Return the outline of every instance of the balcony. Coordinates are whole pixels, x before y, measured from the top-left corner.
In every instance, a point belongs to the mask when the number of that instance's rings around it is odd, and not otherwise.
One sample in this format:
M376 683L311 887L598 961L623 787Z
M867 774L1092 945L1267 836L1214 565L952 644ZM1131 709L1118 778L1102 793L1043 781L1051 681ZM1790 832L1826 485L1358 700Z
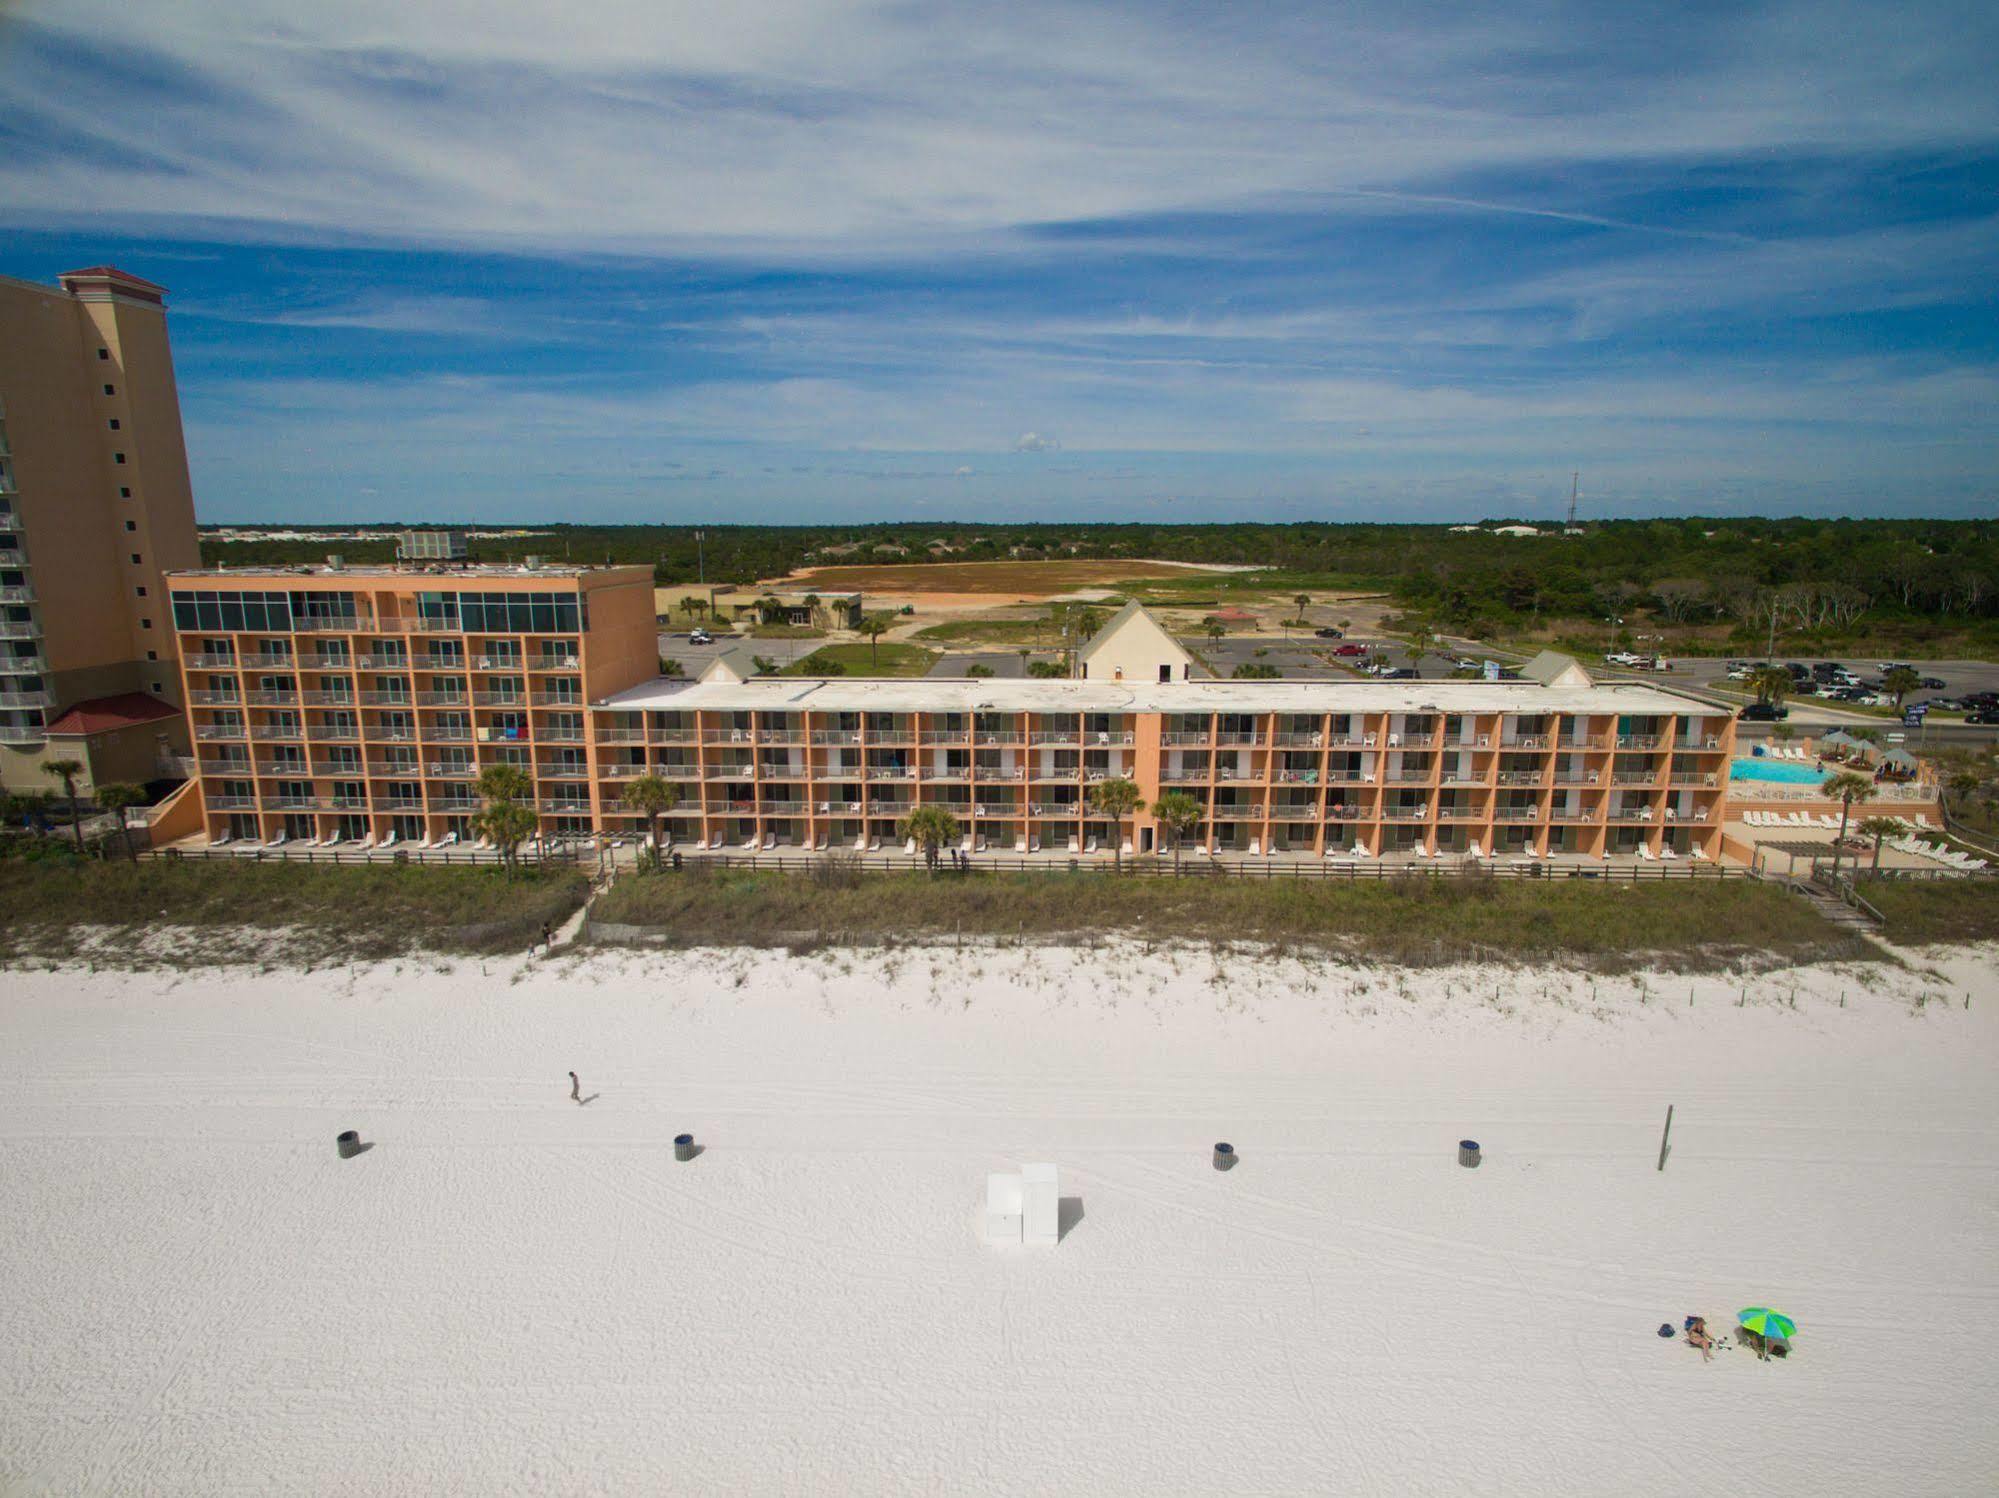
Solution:
M440 743L473 743L473 734L469 728L446 727L428 727L419 734L401 730L377 733L372 736L388 741L394 741L420 737L429 742Z
M252 796L230 795L209 795L205 797L205 805L212 810L255 810L257 806L256 798Z
M475 779L479 773L478 765L470 762L444 762L425 765L424 772L430 778L461 780Z
M600 765L599 774L606 779L633 779L641 777L649 772L644 764L612 762Z
M569 727L542 725L535 730L535 737L544 742L555 743L580 743L584 741L585 733L581 727Z
M542 799L537 803L540 811L546 814L584 816L590 815L592 809L588 800L575 800L563 798Z
M292 628L295 634L309 634L373 632L378 628L371 619L356 615L336 615L303 617L294 615Z
M1240 803L1236 804L1216 806L1210 814L1209 820L1217 822L1263 820L1266 808L1260 803ZM1075 808L1069 808L1072 815Z
M356 695L351 692L310 691L302 694L301 701L305 706L332 707L353 707L357 701Z
M1499 747L1503 750L1544 750L1549 747L1550 739L1546 734L1522 734L1514 737L1502 737Z
M1719 772L1684 771L1674 770L1670 776L1670 784L1674 786L1717 787L1719 783Z
M340 672L351 672L354 668L354 662L352 657L346 655L326 654L309 654L299 657L297 664L300 669Z
M0 742L13 743L40 743L46 739L46 730L40 726L0 725Z
M259 689L245 692L241 700L247 704L257 706L289 706L298 705L299 695L295 689Z
M431 654L414 656L411 663L411 669L426 672L462 672L468 669L467 662L463 656Z
M810 742L816 745L858 745L862 739L858 730L834 729L815 729L810 732Z
M1584 785L1593 785L1599 782L1600 777L1598 771L1557 771L1552 778L1552 783L1557 786Z
M478 797L461 794L434 795L430 801L431 810L452 813L475 812L482 808L483 803Z
M1611 784L1618 786L1648 786L1657 785L1659 778L1659 772L1655 770L1645 771L1615 771L1611 778Z
M252 773L252 762L245 758L231 758L213 759L198 760L198 770L201 775L218 777L247 776Z
M38 622L32 621L0 621L0 639L13 639L18 640L39 639L42 633Z
M377 652L360 654L355 659L355 665L362 669L367 669L399 672L408 670L411 666L408 657L402 654L385 654Z
M556 780L588 780L591 773L587 764L561 765L538 764L533 768L537 778Z
M36 601L33 587L26 585L0 586L0 603L15 604L28 604Z
M228 725L200 725L196 727L194 735L197 740L212 741L242 740L248 735L244 725L236 724Z
M525 711L530 701L526 693L478 692L473 694L473 703L479 707L521 711ZM428 704L428 699L440 696L440 693L418 694ZM463 702L462 696L455 700Z
M309 763L304 760L277 759L255 761L255 771L257 775L304 779L313 778ZM248 770L249 766L239 763L238 769Z
M197 706L240 706L244 700L240 694L232 691L205 690L190 692L188 698L190 704Z
M1537 806L1501 806L1494 811L1495 820L1503 822L1530 822L1539 820L1541 813Z
M476 658L476 668L482 671L501 672L516 672L524 669L524 659L518 655L504 654L500 655L482 655Z
M183 656L183 662L187 667L197 669L234 669L237 663L234 654L191 653Z
M1542 770L1524 771L1513 770L1509 771L1502 770L1497 777L1497 783L1501 786L1541 786L1547 784L1547 777Z
M1323 746L1324 736L1319 732L1279 732L1271 735L1271 742L1280 747L1303 747L1315 748Z
M1080 733L1076 730L1038 730L1028 733L1028 743L1038 746L1077 746L1080 742Z
M1441 821L1480 821L1485 820L1484 810L1476 805L1460 803L1439 806L1438 816Z
M1631 734L1617 736L1616 747L1620 750L1645 750L1656 749L1662 743L1662 736L1657 734Z
M580 658L576 656L564 655L562 656L541 656L530 661L529 669L537 672L576 671L580 670Z
M469 705L468 695L463 691L430 691L417 693L414 698L418 705L428 707L438 707L443 706L460 707Z
M647 732L642 728L608 728L600 726L595 733L597 742L605 744L637 744L645 742Z
M358 725L329 724L316 724L308 725L309 736L316 742L354 742L360 739L360 731Z
M47 669L47 660L39 655L10 655L0 654L0 675L43 674Z
M254 652L242 655L239 659L240 666L247 668L295 670L295 658L288 652Z
M304 737L304 725L260 725L250 730L251 738L262 741L302 741ZM238 729L235 736L240 737L242 731Z
M1384 808L1382 813L1383 819L1391 821L1419 821L1427 819L1429 812L1427 806L1415 806L1397 805Z
M579 695L551 692L536 692L529 695L529 700L536 708L556 708L580 711L586 704ZM783 736L761 735L762 742L782 742L791 741Z

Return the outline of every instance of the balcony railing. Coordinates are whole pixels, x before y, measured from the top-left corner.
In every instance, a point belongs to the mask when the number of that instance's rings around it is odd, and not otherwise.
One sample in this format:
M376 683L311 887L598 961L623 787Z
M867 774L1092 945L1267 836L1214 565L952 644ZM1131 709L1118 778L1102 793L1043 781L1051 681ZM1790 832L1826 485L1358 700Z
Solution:
M816 745L856 745L860 743L861 736L858 730L836 729L815 729L810 732L810 741Z
M296 664L293 656L288 652L248 652L239 657L239 662L242 667L260 669L294 669Z
M407 671L410 667L409 657L401 654L385 654L370 652L355 657L355 664L362 669L393 671Z
M305 706L336 707L349 707L355 705L360 700L353 692L339 692L311 691L302 694L301 701Z
M280 690L260 689L244 692L242 701L250 705L263 706L290 706L299 703L299 695L296 690Z
M545 814L588 816L592 810L588 800L556 799L543 799L538 802L539 809Z
M206 798L206 805L212 810L254 810L258 806L255 796L227 795L211 795Z
M1414 821L1423 820L1428 817L1428 808L1423 806L1406 806L1398 805L1384 808L1382 814L1384 819L1392 821Z
M537 672L580 671L580 658L576 656L540 656L529 661L529 669Z
M1613 785L1625 786L1654 785L1659 781L1659 773L1656 769L1644 771L1615 771L1610 779Z
M198 741L243 740L247 735L246 726L239 724L232 725L200 725L196 727L194 735Z
M475 779L479 773L479 766L470 762L444 762L425 765L425 774L432 778L451 779Z
M238 693L231 691L203 690L188 693L188 700L194 706L234 706L241 705L245 699Z
M1657 734L1630 734L1617 736L1616 747L1621 750L1648 750L1657 748L1662 742L1662 736Z
M258 740L293 741L302 741L304 737L304 725L259 725L250 731L251 738Z
M0 639L37 639L41 637L42 632L38 621L0 621Z
M1511 822L1534 821L1540 819L1540 809L1535 806L1502 806L1495 809L1494 818L1499 821Z
M1240 803L1228 805L1216 806L1210 814L1209 819L1216 822L1262 820L1266 811L1262 803Z
M191 653L183 657L185 666L197 669L235 669L237 662L233 654Z
M529 695L532 705L538 708L564 708L574 710L580 710L586 705L584 699L579 695L550 692L536 692ZM780 742L791 741L782 738L775 740L769 735L763 735L763 742Z

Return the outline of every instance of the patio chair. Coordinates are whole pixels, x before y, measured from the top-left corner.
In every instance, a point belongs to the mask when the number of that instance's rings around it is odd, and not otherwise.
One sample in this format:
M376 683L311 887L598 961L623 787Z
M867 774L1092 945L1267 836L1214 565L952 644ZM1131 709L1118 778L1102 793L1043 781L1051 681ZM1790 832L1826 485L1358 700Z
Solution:
M905 846L903 851L906 856L912 856L916 853L917 849L916 839L912 837L906 840Z
M775 832L767 832L764 838L762 846L764 851L772 851L777 845L777 836Z
M1098 850L1099 845L1098 840L1095 836L1091 836L1085 841L1084 852L1088 854L1095 854Z
M1249 840L1248 853L1252 856L1256 856L1260 854L1261 850L1261 842L1260 838L1253 838Z
M1075 854L1079 852L1079 839L1074 835L1068 836L1066 847L1068 853Z
M213 848L227 846L233 839L233 833L226 829L217 838L211 839L209 846Z
M1028 849L1029 853L1038 853L1041 849L1041 840L1038 834L1034 835L1030 835Z
M1696 845L1691 851L1690 856L1693 861L1708 861L1707 856L1703 850Z
M1663 844L1660 852L1660 856L1663 860L1672 861L1677 861L1678 856L1671 844Z
M881 851L882 845L882 839L878 835L870 839L867 850L871 853L877 853Z

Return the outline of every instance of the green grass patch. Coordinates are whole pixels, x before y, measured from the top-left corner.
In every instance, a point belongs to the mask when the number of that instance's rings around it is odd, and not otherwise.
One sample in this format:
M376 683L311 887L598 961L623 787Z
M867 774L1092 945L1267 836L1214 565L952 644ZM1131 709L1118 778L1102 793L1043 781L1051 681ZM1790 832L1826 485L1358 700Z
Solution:
M996 645L1034 645L1044 641L1052 645L1059 639L1059 632L1046 620L1022 619L966 619L945 622L918 630L913 638L945 644L981 643Z
M581 905L589 889L583 873L571 867L528 867L512 878L495 866L333 865L223 860L98 861L51 857L0 859L0 955L74 955L92 933L110 933L115 942L98 944L97 953L141 939L151 927L193 928L217 938L213 950L182 953L182 960L220 960L250 956L385 958L415 952L497 952L525 950L546 922L559 925ZM273 938L283 932L282 950L273 951Z
M861 874L834 858L822 873L787 874L699 867L621 878L593 907L593 920L651 928L678 942L774 945L939 939L957 935L1054 938L1084 932L1162 941L1260 941L1311 946L1363 960L1419 965L1483 960L1553 964L1608 971L1642 968L1680 972L1869 956L1870 945L1835 930L1803 901L1777 888L1742 880L1645 884L1448 878L1419 874L1377 881L1273 880L1242 876L1120 878L1110 874Z
M895 641L880 641L877 646L866 643L846 643L823 646L785 668L780 674L806 676L827 674L826 667L829 661L839 669L833 674L891 677L921 677L940 653L921 646Z
M758 624L749 631L752 638L763 639L818 639L827 637L827 630L812 626L783 624Z
M1999 940L1999 881L1982 879L1910 880L1878 879L1863 881L1858 889L1862 897L1884 915L1883 935L1891 942L1913 944Z

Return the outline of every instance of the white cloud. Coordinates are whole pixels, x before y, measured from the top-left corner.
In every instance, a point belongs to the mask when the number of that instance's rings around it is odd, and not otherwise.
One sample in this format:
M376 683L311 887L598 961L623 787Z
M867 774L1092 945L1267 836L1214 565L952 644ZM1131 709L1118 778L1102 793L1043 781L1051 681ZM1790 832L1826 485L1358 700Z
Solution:
M1013 451L1021 453L1038 453L1059 450L1061 445L1059 441L1051 436L1045 436L1029 431L1017 438L1013 444Z
M682 0L602 0L581 12L565 0L365 0L330 6L298 0L44 0L23 10L11 63L0 63L0 101L16 131L51 144L0 163L0 181L15 222L69 221L83 202L94 216L231 221L256 234L307 233L504 245L877 255L970 244L1035 248L1034 226L1367 193L1448 199L1463 174L1738 153L1944 149L1989 145L1999 132L1994 10L1972 5L1772 4L1699 25L1530 4L1485 17L1424 15L1397 3L1271 11L776 0L728 7ZM1494 207L1601 221L1586 205L1521 202Z

